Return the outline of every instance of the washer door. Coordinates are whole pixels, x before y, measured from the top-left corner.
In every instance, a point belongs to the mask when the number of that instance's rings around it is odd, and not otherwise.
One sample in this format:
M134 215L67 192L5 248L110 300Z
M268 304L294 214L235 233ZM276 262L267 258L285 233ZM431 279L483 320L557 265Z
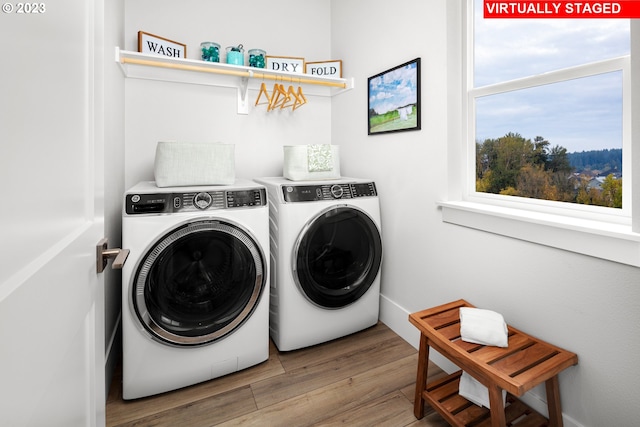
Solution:
M264 256L258 244L245 230L231 223L212 220L199 220L184 224L159 239L143 257L136 271L132 288L133 309L145 329L156 339L169 344L183 346L203 345L218 340L231 333L250 317L258 303L265 285Z
M293 261L294 278L299 288L310 301L323 308L341 308L354 302L367 292L378 275L382 257L382 247L380 233L376 225L368 215L355 207L345 206L336 206L324 211L310 221L300 234L294 248Z

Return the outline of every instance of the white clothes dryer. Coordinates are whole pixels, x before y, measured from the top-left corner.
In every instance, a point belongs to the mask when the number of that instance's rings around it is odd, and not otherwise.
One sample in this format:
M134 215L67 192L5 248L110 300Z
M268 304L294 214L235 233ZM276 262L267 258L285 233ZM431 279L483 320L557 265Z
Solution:
M123 213L123 246L131 250L123 269L122 304L123 366L123 399L133 399L173 390L234 372L267 360L269 355L269 294L268 290L269 222L265 187L254 182L239 180L232 186L158 188L153 182L142 182L126 192Z
M378 322L382 246L379 202L375 183L369 180L346 178L330 181L296 182L280 177L254 179L266 186L269 201L271 246L270 336L280 351L288 351L326 342L373 326Z

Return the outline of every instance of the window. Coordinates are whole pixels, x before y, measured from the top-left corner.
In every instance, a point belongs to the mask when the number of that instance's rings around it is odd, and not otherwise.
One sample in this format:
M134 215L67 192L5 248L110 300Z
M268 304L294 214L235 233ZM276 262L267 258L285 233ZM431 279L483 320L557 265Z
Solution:
M453 95L460 90L462 115L449 124L450 135L460 138L460 147L450 150L450 166L462 172L450 182L450 201L442 203L444 221L458 224L559 248L639 266L640 234L632 232L632 225L640 229L640 220L632 224L631 125L631 41L633 32L629 20L497 19L483 19L483 0L463 0L448 14L453 28L457 19L464 35L458 44L463 56L459 63L450 55L450 70L458 68L463 85L459 90L454 82L448 86ZM606 162L585 164L583 152L599 155ZM457 136L456 124L463 129ZM596 169L602 173L590 175Z
M476 145L475 193L488 193L587 205L622 209L623 153L625 144L623 128L630 125L623 120L624 97L629 97L629 63L630 41L629 19L483 19L483 0L474 0L470 33L472 38L468 45L472 78L468 93L468 108L474 124L469 135Z

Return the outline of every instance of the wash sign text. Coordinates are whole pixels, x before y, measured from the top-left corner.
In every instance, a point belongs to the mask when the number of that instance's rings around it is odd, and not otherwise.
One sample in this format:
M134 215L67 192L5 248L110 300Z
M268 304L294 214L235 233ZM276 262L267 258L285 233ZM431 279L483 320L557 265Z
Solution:
M138 33L138 51L144 53L162 56L182 59L186 58L186 44L179 43L159 36L140 31Z
M602 1L568 1L564 0L546 1L507 1L485 0L483 18L586 18L590 19L599 18L612 18L631 19L640 18L640 0L623 0L610 2Z

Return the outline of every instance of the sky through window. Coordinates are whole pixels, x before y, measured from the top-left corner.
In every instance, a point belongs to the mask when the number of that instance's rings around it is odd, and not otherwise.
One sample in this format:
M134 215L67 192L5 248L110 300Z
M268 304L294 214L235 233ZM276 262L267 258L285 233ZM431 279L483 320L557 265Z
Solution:
M622 77L619 71L550 85L481 98L477 102L476 140L501 137L508 132L519 133L529 140L542 135L552 146L561 145L570 152L622 147ZM474 69L474 86L478 87L521 78L587 63L628 55L630 50L629 19L485 19L482 14L483 0L475 0Z

